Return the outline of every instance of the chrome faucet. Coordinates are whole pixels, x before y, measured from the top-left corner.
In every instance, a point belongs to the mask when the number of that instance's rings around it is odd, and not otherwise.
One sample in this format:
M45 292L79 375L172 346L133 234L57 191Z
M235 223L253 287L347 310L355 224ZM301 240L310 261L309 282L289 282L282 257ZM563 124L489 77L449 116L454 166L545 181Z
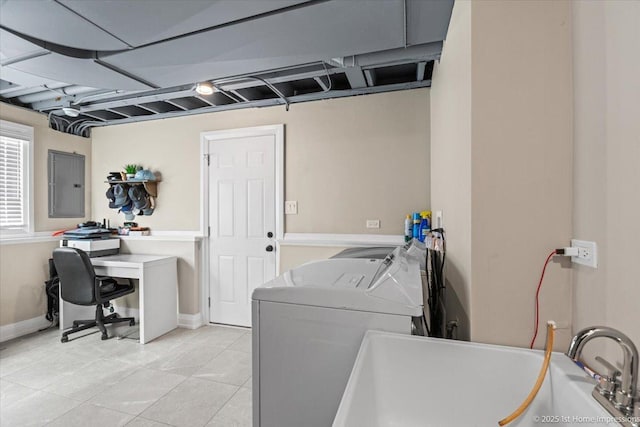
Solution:
M607 369L608 375L602 376L592 394L612 415L619 417L638 417L640 398L638 394L638 379L639 355L636 346L626 335L615 329L603 326L592 326L579 331L573 338L566 355L576 362L580 358L584 345L592 339L602 337L609 338L621 345L623 352L623 365L621 371L610 363L600 357L596 357ZM633 421L626 425L634 426L639 425Z

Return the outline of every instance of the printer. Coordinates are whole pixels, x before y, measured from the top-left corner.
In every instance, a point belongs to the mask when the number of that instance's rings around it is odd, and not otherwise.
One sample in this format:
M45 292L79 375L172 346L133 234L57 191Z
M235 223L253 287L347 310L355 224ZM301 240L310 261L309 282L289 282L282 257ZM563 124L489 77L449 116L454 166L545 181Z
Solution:
M60 247L73 247L82 250L87 253L89 257L97 257L109 255L114 255L119 253L120 243L120 239L116 237L117 238L112 238L89 240L78 240L63 238L60 242Z
M80 227L74 230L70 230L65 232L60 242L60 247L72 247L82 250L87 253L89 257L97 257L118 254L120 246L120 239L116 237L112 239L110 230L97 226L84 226L84 224L80 224Z

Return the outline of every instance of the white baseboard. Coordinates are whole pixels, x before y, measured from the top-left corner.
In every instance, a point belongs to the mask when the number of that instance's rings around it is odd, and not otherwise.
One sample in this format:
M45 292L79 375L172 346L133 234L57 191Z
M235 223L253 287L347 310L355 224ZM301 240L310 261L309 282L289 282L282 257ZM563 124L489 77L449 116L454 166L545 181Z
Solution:
M0 342L6 341L36 332L51 325L51 323L46 319L44 315L35 318L29 319L11 324L0 326Z
M43 315L38 317L2 326L0 326L0 342L4 342L16 338L36 332L41 329L48 327L51 324ZM180 313L178 316L178 327L189 329L196 329L203 325L202 317L200 313L192 314L184 314ZM133 317L139 320L139 309L135 308L121 307L117 307L117 312L122 317Z
M285 233L283 240L278 243L283 246L338 246L349 247L372 246L399 246L404 244L404 236L400 235L357 234L337 234L315 233Z
M196 329L203 325L201 313L192 314L188 314L178 313L178 327L189 329ZM139 320L139 309L135 308L121 307L117 307L117 312L123 317L134 317Z
M202 317L201 313L191 314L187 314L179 313L178 318L178 327L189 329L197 329L203 325Z

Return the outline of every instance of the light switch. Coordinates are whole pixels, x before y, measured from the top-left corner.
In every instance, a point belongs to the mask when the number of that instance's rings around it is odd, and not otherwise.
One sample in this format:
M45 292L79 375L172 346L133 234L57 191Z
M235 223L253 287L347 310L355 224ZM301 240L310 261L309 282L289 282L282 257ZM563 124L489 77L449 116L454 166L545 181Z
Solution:
M366 228L373 229L379 229L380 227L380 220L366 220Z
M295 215L298 213L297 206L297 201L285 201L285 214L291 215Z

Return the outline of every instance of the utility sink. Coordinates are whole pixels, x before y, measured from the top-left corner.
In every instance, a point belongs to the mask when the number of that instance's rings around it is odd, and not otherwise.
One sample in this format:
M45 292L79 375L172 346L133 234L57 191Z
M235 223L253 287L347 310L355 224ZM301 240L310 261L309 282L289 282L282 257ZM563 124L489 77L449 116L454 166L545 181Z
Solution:
M479 427L498 426L498 421L510 414L518 407L529 393L538 376L545 355L542 351L412 336L374 331L368 331L364 338L332 427L435 427L452 426ZM519 427L544 425L593 427L619 426L610 414L603 409L591 395L595 383L563 353L553 353L545 381L537 396L529 408L508 426Z

